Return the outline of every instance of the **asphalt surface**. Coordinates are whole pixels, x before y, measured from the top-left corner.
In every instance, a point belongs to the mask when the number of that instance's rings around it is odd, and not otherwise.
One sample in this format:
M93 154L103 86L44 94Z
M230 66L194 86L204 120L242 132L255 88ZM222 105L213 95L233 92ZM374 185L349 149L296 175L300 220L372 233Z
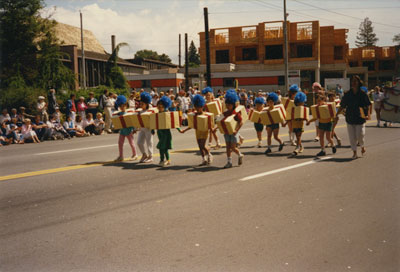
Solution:
M240 133L247 139L240 150L245 154L244 165L237 167L237 157L233 155L234 169L222 169L227 159L223 148L215 152L212 166L201 167L193 131L182 134L173 131L174 152L171 156L172 166L163 169L154 164L140 164L133 162L109 163L118 156L117 134L35 144L16 145L0 148L0 271L326 271L400 271L400 147L400 127L376 128L373 121L367 124L366 142L367 152L363 158L352 160L345 126L342 119L337 132L342 139L343 145L334 156L327 148L327 159L315 161L315 154L319 152L319 144L312 141L315 135L313 124L306 128L304 153L295 158L287 158L295 147L285 146L282 152L277 152L277 145L270 156L264 156L265 147L256 148L256 135L251 123L247 123ZM126 142L125 157L131 156ZM287 134L287 128L281 128L281 135ZM252 178L256 174L264 175Z

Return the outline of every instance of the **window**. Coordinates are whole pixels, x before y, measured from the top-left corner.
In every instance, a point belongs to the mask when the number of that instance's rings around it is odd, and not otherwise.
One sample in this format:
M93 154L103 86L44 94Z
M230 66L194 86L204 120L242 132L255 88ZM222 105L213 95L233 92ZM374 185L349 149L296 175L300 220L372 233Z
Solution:
M348 53L349 51L348 55L351 56L353 55L353 49L349 49Z
M257 52L257 48L243 48L242 53L242 60L256 60L258 59Z
M357 61L350 61L349 64L350 67L358 67L358 65Z
M375 50L373 49L363 49L362 52L362 58L374 58L375 56Z
M276 39L283 38L283 23L265 23L265 27L264 36L265 39Z
M142 80L142 88L151 88L151 81L149 80Z
M312 39L312 24L311 22L309 23L298 23L297 26L297 40L303 40Z
M225 29L221 29L219 30L215 30L215 44L225 44L229 43L229 30Z
M242 39L249 39L256 38L257 36L257 30L256 26L252 27L243 27L242 30Z
M384 58L388 58L390 55L390 47L383 47L382 50L382 55Z
M392 60L384 60L379 62L379 69L382 70L394 70L395 68L395 62Z
M296 51L297 55L296 57L298 58L302 58L313 57L313 51L312 44L305 44L301 45L297 45Z
M334 59L337 60L343 60L343 46L334 46Z
M283 76L278 76L278 85L281 85L279 86L285 85L285 77Z
M234 78L224 78L223 81L223 87L234 87L234 80L235 82Z
M283 59L283 45L271 45L269 46L265 46L265 59L268 60L279 59Z
M363 67L368 67L368 71L374 71L375 69L375 62L373 61L364 61L363 63Z
M229 57L229 50L216 50L216 62L217 64L224 63L228 63L230 62Z

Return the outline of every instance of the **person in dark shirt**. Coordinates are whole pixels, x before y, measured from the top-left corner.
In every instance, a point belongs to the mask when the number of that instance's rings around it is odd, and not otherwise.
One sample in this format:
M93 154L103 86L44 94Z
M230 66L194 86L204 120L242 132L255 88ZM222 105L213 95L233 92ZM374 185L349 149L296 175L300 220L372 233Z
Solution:
M361 147L361 152L363 156L366 151L364 144L365 132L365 125L366 119L370 119L369 113L368 109L371 103L366 93L360 90L361 86L363 86L363 83L359 77L360 76L353 76L351 80L351 88L343 97L341 101L339 111L338 109L338 114L342 112L345 108L346 112L345 116L350 143L353 151L353 159L357 159L357 143L359 143ZM363 118L362 114L363 112L366 118Z

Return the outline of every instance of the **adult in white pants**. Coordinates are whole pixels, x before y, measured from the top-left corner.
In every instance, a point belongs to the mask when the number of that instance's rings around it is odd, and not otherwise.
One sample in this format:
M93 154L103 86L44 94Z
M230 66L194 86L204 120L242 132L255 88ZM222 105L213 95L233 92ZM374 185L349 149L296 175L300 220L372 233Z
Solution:
M142 159L141 157L140 162L152 162L153 160L153 134L152 134L150 129L146 128L140 128L138 135L137 146L138 144L139 149L142 154Z
M112 133L111 128L111 124L112 110L114 107L115 101L114 94L112 93L110 93L108 97L104 102L104 106L105 122L105 131L108 133Z
M359 143L361 147L361 152L363 156L366 152L365 145L365 125L366 119L370 119L370 114L369 107L371 104L369 99L366 93L360 90L363 84L362 80L357 76L353 76L351 80L351 89L347 92L346 92L341 101L339 111L338 109L338 114L342 112L346 108L346 120L349 139L353 153L353 159L356 159L358 157L357 152L357 143ZM361 110L364 111L365 118L363 118L361 114Z

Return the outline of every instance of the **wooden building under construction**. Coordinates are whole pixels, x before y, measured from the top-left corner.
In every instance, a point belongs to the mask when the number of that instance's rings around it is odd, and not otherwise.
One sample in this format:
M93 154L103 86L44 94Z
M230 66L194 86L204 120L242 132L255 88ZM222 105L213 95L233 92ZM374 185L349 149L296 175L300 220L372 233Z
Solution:
M319 21L288 22L287 21L288 37L289 70L300 71L301 87L306 89L310 87L315 80L323 84L325 78L345 78L352 74L358 74L368 82L368 70L364 67L349 67L346 57L349 47L347 40L347 29L336 29L332 26L320 26ZM284 46L283 21L274 21L272 22L262 22L257 25L210 29L209 34L211 64L219 64L230 63L235 64L235 71L257 72L264 71L284 71ZM205 37L205 32L200 32L200 46L199 50L202 64L206 64ZM279 84L283 89L283 84Z

